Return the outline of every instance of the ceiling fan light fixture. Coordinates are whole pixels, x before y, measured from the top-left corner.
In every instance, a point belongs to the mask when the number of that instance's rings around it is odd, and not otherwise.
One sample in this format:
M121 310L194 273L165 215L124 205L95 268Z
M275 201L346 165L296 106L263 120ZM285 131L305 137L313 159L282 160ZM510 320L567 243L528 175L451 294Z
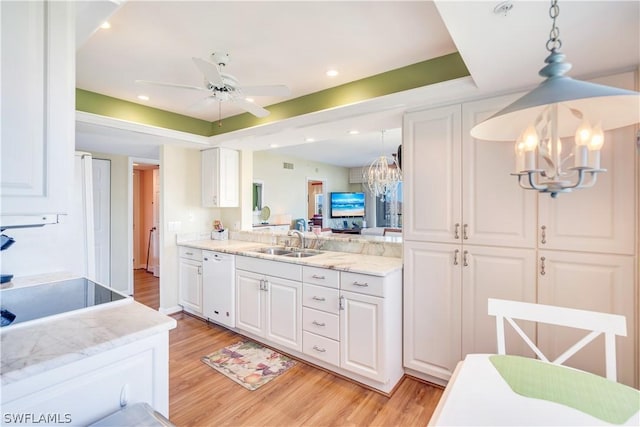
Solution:
M335 77L340 73L337 70L333 69L329 69L326 73L327 76L330 77Z
M144 101L148 101L149 99L149 97L145 95L141 95L143 94L137 96L138 99Z

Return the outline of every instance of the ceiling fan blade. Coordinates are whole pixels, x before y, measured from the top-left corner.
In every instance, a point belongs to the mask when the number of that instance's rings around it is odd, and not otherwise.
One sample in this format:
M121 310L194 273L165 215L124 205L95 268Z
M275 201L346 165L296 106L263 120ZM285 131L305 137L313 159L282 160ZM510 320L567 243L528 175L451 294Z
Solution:
M218 68L215 64L211 63L199 58L193 57L192 59L197 67L204 75L207 80L213 85L217 87L224 87L224 83L221 75Z
M188 85L168 83L151 81L143 80L135 80L136 83L141 84L157 86L170 87L184 89L196 90L201 91L208 91L206 88L202 87Z
M244 96L272 96L287 97L291 95L291 90L287 86L283 85L263 85L259 86L243 86L238 88Z
M268 116L270 112L262 107L248 101L242 98L233 98L230 100L241 108L254 115L255 116L260 118Z
M190 111L195 112L200 111L206 109L210 109L212 105L218 102L216 98L212 96L208 96L208 97L203 98L187 107L187 110Z

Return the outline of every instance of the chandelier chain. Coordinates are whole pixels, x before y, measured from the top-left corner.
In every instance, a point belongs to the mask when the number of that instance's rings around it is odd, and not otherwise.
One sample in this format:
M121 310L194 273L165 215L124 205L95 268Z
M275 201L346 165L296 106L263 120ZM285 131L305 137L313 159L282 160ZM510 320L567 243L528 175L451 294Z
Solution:
M547 42L546 47L549 52L554 52L552 51L559 50L562 46L562 42L559 37L560 37L560 31L556 24L556 19L559 15L559 7L556 0L552 0L551 5L549 10L549 14L552 19L552 26L549 35L549 39Z

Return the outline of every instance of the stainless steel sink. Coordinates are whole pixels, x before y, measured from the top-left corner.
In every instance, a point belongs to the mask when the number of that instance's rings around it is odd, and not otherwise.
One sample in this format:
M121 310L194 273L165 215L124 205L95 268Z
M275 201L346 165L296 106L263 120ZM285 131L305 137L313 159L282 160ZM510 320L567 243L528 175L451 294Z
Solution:
M313 253L298 251L294 252L291 252L287 254L283 255L287 257L297 258L301 258L313 256L317 255L317 253Z
M293 251L280 247L268 247L264 248L261 248L256 251L258 252L271 255L284 255L289 254Z
M264 248L260 248L254 251L261 253L272 255L277 255L290 257L295 258L302 258L317 255L324 252L311 249L283 248L285 247L266 247Z

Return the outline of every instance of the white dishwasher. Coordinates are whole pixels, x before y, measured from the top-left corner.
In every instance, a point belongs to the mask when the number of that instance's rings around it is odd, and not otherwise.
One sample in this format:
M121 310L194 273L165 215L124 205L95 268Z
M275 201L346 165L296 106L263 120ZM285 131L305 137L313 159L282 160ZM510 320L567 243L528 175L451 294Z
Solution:
M203 275L202 279L203 283L203 306L202 310L205 317L217 323L231 327L235 327L235 255L221 253L210 251L203 251Z

